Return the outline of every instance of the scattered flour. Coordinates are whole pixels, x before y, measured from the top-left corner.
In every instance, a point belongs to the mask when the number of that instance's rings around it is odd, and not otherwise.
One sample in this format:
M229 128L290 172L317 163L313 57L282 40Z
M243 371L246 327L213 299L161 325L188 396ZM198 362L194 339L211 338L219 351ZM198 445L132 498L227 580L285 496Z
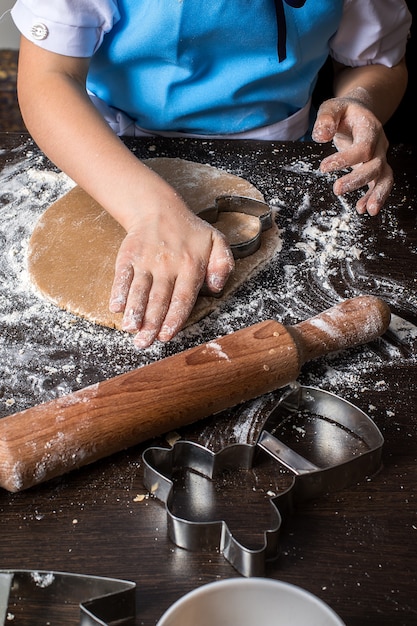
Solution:
M219 343L214 341L211 341L206 344L206 348L209 353L211 353L215 354L218 359L223 359L229 361L230 361L230 359L226 352L224 352L224 351Z
M35 572L35 571L31 573L31 577L35 583L37 587L44 588L48 587L53 584L55 580L55 576L53 572Z
M31 285L26 267L27 245L36 221L49 205L72 188L74 182L53 167L28 139L0 173L0 274L2 285L0 296L0 352L1 356L0 417L49 400L204 342L221 359L228 359L216 338L262 320L273 318L290 325L306 319L346 298L365 293L380 295L398 310L416 319L415 290L410 292L397 280L369 271L366 262L378 258L375 235L366 217L356 215L353 205L331 193L332 180L329 175L322 175L312 163L297 161L280 169L279 179L271 181L268 164L260 160L253 164L252 182L263 191L276 212L283 239L283 247L270 264L239 290L218 310L196 324L187 328L168 344L157 343L146 350L137 351L128 334L98 326L58 309L36 293ZM417 327L401 317L393 315L389 335L370 346L350 351L348 357L338 354L327 357L316 367L303 367L302 381L339 392L349 388L357 395L369 388L369 377L377 389L385 390L384 371L388 364L406 365L417 361ZM234 414L232 437L240 441L247 441L271 398L267 396L249 403ZM400 228L395 212L387 207L381 217L381 228L388 238L398 237L406 248L408 243ZM208 143L207 152L214 167L227 167L216 161ZM386 406L387 415L395 413L395 407ZM416 258L417 251L411 248L406 251ZM233 174L246 175L235 168ZM203 429L203 435L210 439L210 434Z

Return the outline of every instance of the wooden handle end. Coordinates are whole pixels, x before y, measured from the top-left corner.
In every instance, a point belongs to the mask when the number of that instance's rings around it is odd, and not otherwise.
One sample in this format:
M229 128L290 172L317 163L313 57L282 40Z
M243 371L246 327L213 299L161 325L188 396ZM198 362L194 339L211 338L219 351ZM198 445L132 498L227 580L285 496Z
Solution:
M376 339L386 331L390 323L391 313L389 308L385 301L375 296L363 295L344 301L312 318L293 326L291 330L298 346L303 363L331 352L337 351L364 344Z

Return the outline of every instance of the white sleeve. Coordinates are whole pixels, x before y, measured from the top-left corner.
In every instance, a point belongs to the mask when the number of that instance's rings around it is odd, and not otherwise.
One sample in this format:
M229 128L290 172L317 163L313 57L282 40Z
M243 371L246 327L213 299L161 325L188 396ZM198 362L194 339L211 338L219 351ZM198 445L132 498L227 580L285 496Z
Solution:
M404 55L412 19L410 13L404 0L345 0L342 20L339 29L330 42L331 56L342 64L350 66L358 66L372 64L381 64L391 67L399 62Z
M17 0L11 12L14 21L23 36L46 50L67 56L82 57L90 57L99 47L106 32L110 30L120 17L116 0Z

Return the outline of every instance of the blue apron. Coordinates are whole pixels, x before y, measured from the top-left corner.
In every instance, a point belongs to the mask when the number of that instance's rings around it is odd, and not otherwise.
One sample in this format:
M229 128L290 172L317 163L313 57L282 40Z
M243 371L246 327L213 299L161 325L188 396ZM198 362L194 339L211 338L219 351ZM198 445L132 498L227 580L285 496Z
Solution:
M318 71L328 56L330 39L335 34L342 16L343 0L181 0L119 0L120 19L106 36L91 62L87 85L89 91L111 106L124 112L142 128L158 131L171 131L204 135L238 133L280 122L303 108L308 102L314 88Z

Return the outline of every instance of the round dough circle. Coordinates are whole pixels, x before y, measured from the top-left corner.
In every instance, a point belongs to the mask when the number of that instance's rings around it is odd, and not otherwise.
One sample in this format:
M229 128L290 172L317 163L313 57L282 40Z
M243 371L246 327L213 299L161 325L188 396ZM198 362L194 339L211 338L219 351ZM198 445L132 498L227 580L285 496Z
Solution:
M121 329L122 315L109 312L109 298L113 280L116 255L126 232L111 216L80 187L76 186L46 210L37 223L30 239L28 250L28 270L32 282L42 295L59 307L101 325ZM145 160L145 164L169 182L179 193L190 208L197 213L203 209L213 205L216 197L223 195L241 195L263 200L261 192L245 179L209 165L188 161L183 159L157 157ZM265 263L280 246L280 234L274 222L272 227L262 233L262 243L259 250L246 258L237 260L235 269L220 298L199 296L186 325L193 324L215 309L261 265ZM224 213L219 215L219 221L212 225L224 232L230 244L247 238L253 228L258 229L258 219L238 213Z

